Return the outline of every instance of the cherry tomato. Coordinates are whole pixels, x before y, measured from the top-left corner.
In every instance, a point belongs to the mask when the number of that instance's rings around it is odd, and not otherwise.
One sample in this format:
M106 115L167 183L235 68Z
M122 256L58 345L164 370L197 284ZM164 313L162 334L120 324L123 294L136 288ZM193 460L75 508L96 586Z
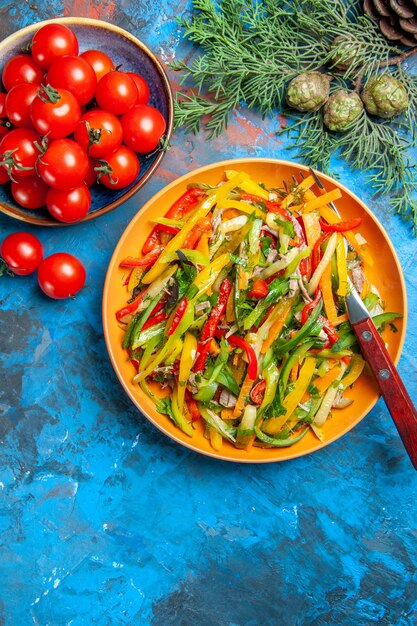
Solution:
M253 387L250 393L250 398L254 404L258 405L262 404L262 402L264 397L266 386L266 381L262 379Z
M78 101L80 105L85 105L93 98L97 82L96 76L94 71L90 64L83 58L76 56L68 55L54 61L47 72L46 82L56 88L66 89L72 93Z
M66 26L62 24L52 23L44 26L36 32L32 40L31 49L31 53L34 60L41 67L46 69L50 67L54 60L60 57L68 55L78 55L78 41L74 33Z
M42 179L50 186L57 189L71 189L79 185L87 174L89 167L89 161L87 155L77 143L70 139L63 138L52 141L44 153L40 158L38 164L38 172Z
M30 117L35 128L42 134L48 134L48 137L53 139L65 137L70 134L73 133L80 119L81 115L80 105L73 94L67 90L63 89L56 89L48 85L43 87L33 101L31 106Z
M118 115L122 115L135 105L138 95L136 85L132 78L125 73L120 71L114 71L104 75L100 80L97 85L95 96L100 108Z
M63 299L73 296L84 286L86 277L86 272L82 263L73 255L66 253L55 253L44 259L38 269L38 279L39 285L43 292L50 297L56 299Z
M136 152L143 153L147 153L153 150L157 147L161 137L165 131L166 127L166 123L162 114L155 108L149 105L137 105L125 114L121 119L125 144Z
M43 180L36 175L16 181L12 181L11 190L13 197L17 203L27 209L37 209L45 205L47 192L49 188Z
M5 88L8 92L13 86L23 83L41 84L44 74L43 70L37 65L29 54L20 54L11 58L5 65L2 74L2 80Z
M150 94L150 90L148 84L142 76L136 73L132 72L126 72L126 74L132 78L136 85L138 92L138 96L135 104L146 104L149 102Z
M39 86L31 83L22 83L11 88L6 97L5 106L6 113L11 123L17 127L32 127L32 124L30 114L31 105L37 94Z
M90 187L96 182L97 174L95 170L96 163L94 159L89 159L89 167L86 175L83 180L84 183L89 187Z
M105 53L99 50L92 49L83 52L80 56L88 62L91 66L96 74L97 82L106 74L111 71L114 71L115 67L110 57Z
M7 117L5 108L6 94L1 92L0 93L0 140L12 129L12 125L10 121Z
M65 190L50 189L47 194L46 201L47 208L53 217L65 223L72 223L77 221L86 215L91 205L91 195L87 185L83 182L73 189Z
M112 113L98 109L94 109L83 115L74 133L74 138L87 153L92 157L101 158L113 151L120 146L123 136L122 126L118 118Z
M118 189L123 188L129 185L134 181L138 174L140 169L140 165L139 160L134 152L124 145L122 145L112 153L107 156L105 160L99 160L98 177L101 183L107 187L113 189Z
M32 273L37 269L43 258L43 247L39 239L30 233L26 232L16 232L7 236L3 241L0 247L0 254L4 261L11 271L17 275L27 275Z
M35 165L39 155L39 150L34 146L35 142L40 142L40 135L33 130L26 128L18 128L11 131L3 137L0 143L0 162L11 178L18 178L32 176L35 174Z
M6 183L10 182L10 178L6 170L1 167L0 168L0 185L6 184Z
M256 299L260 299L265 297L268 293L269 290L268 285L264 280L255 280L251 289L248 293L248 297Z

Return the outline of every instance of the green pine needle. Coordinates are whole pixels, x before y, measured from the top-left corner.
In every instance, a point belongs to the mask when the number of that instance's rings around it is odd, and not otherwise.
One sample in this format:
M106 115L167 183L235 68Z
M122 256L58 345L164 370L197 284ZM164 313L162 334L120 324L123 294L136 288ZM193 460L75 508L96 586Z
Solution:
M218 136L227 126L230 114L242 105L256 108L264 115L283 108L286 84L300 72L319 69L333 75L332 89L358 89L372 75L384 68L404 83L408 91L410 103L407 113L392 120L382 120L363 114L343 133L333 133L324 128L321 112L305 115L285 111L289 116L289 124L278 132L288 133L304 162L324 171L329 171L331 155L337 152L353 166L366 172L376 194L390 193L390 206L403 217L410 220L417 235L417 186L416 165L409 162L409 147L417 145L417 76L405 72L401 64L403 51L385 39L375 22L363 14L362 2L346 3L342 0L292 0L282 3L271 0L257 0L250 2L243 0L193 0L195 12L190 20L178 19L184 30L183 36L201 48L190 64L179 62L172 63L171 68L181 73L181 82L194 88L189 94L178 93L175 102L175 124L196 134L203 127L209 139ZM330 45L337 35L345 35L353 40L357 52L349 67L342 72L334 70Z

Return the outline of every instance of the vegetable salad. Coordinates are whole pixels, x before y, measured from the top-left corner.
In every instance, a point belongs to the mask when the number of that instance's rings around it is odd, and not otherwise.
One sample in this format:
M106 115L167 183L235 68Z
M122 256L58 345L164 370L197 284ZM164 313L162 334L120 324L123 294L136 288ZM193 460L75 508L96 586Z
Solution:
M120 263L129 296L127 304L115 314L125 332L123 344L136 371L133 379L155 403L157 411L167 415L187 436L193 436L195 422L203 421L212 447L218 451L226 440L238 448L292 446L312 430L322 441L325 435L322 427L334 411L352 403L343 394L360 376L365 366L346 312L345 301L350 277L380 330L400 315L385 312L378 293L366 278L366 267L373 264L366 242L356 231L362 219L342 221L327 205L342 195L338 189L317 196L313 191L314 180L311 175L299 183L270 189L244 172L226 171L224 180L215 187L193 182L162 218L157 219L137 258L129 257Z

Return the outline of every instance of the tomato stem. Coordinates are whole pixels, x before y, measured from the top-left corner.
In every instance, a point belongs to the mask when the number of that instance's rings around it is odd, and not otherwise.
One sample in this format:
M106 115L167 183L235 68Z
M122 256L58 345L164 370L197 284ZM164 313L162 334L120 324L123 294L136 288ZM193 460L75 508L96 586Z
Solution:
M57 89L56 89L49 84L45 85L41 84L40 88L37 92L38 97L45 103L51 103L56 104L61 98L61 97Z

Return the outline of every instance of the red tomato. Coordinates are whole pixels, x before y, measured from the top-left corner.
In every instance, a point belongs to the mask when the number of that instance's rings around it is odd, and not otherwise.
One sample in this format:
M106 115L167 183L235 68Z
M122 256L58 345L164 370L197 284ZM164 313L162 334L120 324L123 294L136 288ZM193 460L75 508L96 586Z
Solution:
M45 205L47 192L49 188L43 180L36 175L16 181L12 181L11 188L12 195L17 203L27 209L37 209Z
M251 289L248 293L248 297L256 299L264 298L268 293L269 290L268 285L265 281L261 280L255 280Z
M20 54L11 58L5 65L2 74L2 80L5 88L8 92L13 86L23 83L28 83L39 84L43 81L44 74L43 70L37 65L29 54Z
M31 83L22 83L11 88L6 97L5 108L8 118L13 125L17 127L32 127L30 115L31 104L36 96L39 86Z
M0 143L0 161L3 161L3 167L12 178L18 178L32 176L35 174L35 165L39 155L39 150L34 146L35 142L40 142L40 136L34 130L26 128L18 128L11 131L3 137Z
M97 82L106 74L111 71L114 71L115 67L112 61L109 56L105 53L99 50L92 49L83 52L80 56L88 62L91 66L96 74Z
M10 131L12 127L11 122L7 119L5 108L6 94L0 92L0 140Z
M100 80L97 85L95 96L100 108L118 115L122 115L135 105L138 95L138 93L135 82L126 73L119 71L114 71L104 75Z
M38 172L42 179L50 186L57 189L71 189L79 185L87 174L89 167L89 161L87 155L75 141L63 138L52 141L38 162Z
M78 41L74 33L66 26L62 24L52 23L44 26L37 31L32 40L31 49L31 53L34 60L37 64L43 68L49 68L55 59L62 56L78 54Z
M74 95L67 90L63 89L55 89L48 85L40 91L33 101L31 106L30 117L35 128L42 134L48 134L48 137L53 139L65 137L74 132L81 116L80 106Z
M93 159L89 159L89 167L86 175L83 180L84 183L89 187L91 187L96 181L97 173L96 175L95 167L96 163Z
M143 153L148 153L156 148L166 128L166 123L164 118L160 112L155 108L149 105L137 105L125 114L121 119L125 144L136 152Z
M91 157L102 158L120 146L123 136L122 126L118 118L112 113L98 109L93 109L82 116L74 134L74 138L80 145Z
M258 405L262 404L263 399L264 397L266 386L266 381L264 380L260 380L252 389L250 393L250 398L254 404Z
M55 299L62 299L73 296L84 286L86 277L86 272L84 267L80 261L73 255L66 253L55 253L44 259L38 269L38 280L40 287L44 292L48 296Z
M87 185L83 182L73 189L65 190L50 189L47 194L46 201L47 208L53 217L65 223L72 223L77 221L86 215L91 205L91 195Z
M68 55L54 61L47 72L46 82L56 88L66 89L72 93L78 101L80 105L85 105L93 98L97 82L96 76L94 71L90 64L83 58L76 56Z
M129 185L134 181L138 174L140 169L140 165L139 160L133 151L122 145L112 153L107 155L106 160L99 160L100 165L96 171L98 171L98 178L102 184L111 189L118 189L123 188Z
M39 239L30 233L26 232L16 232L7 236L3 241L0 247L0 254L3 259L10 270L17 275L27 275L32 273L37 269L43 258L43 247Z
M146 104L149 102L150 94L149 86L145 80L142 76L136 73L132 72L126 72L126 74L132 78L136 85L138 92L138 96L136 101L136 105L141 104Z
M6 170L1 167L0 168L0 185L6 184L6 183L10 182L10 178Z

